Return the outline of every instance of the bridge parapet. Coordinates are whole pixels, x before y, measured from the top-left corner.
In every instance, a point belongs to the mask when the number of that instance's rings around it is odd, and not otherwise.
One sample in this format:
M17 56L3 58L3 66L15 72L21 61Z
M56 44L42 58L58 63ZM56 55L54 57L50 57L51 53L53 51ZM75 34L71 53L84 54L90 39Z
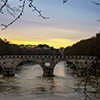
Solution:
M37 61L35 62L41 65L45 76L47 75L48 77L50 73L50 77L51 76L53 75L53 71L56 64L61 61L63 60L72 62L78 66L80 66L77 68L81 69L84 68L92 62L92 61L97 59L97 57L93 56L74 56L58 55L2 55L4 56L0 56L0 67L1 65L4 71L5 75L8 73L8 74L12 75L10 74L13 73L14 75L14 72L13 72L9 73L11 72L9 71L11 71L15 70L15 68L17 65L18 64L22 61L26 61L30 60L33 61ZM45 64L46 62L50 63L50 66L46 66ZM6 73L6 70L8 72ZM100 58L99 61L100 63Z
M72 59L96 59L98 57L94 56L70 56L62 55L64 56L60 55L2 55L4 56L0 56L0 59L10 58L14 59L12 58L16 59L14 58L56 58L54 59L59 58Z

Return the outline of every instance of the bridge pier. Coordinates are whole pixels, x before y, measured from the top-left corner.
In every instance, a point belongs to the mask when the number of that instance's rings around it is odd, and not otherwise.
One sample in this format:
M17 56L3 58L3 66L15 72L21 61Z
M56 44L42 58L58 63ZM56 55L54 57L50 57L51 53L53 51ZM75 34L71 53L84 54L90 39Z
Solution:
M51 68L45 68L47 69L43 69L43 76L48 77L53 77L54 76L53 71L53 69Z
M78 76L86 76L85 68L80 68L82 69L78 69Z
M4 68L3 75L4 76L14 76L15 74L15 73L14 69L10 68L6 68L5 70Z

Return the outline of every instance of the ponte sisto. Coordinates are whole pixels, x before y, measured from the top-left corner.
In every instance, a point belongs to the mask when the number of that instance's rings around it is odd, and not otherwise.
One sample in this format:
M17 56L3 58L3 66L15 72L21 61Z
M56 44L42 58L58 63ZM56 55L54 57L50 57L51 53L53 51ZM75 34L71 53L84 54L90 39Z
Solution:
M94 62L95 62L96 58L95 56L72 56L56 55L2 55L4 56L0 56L0 66L2 67L3 71L3 75L6 76L14 76L15 74L15 70L18 64L22 63L20 62L32 61L37 63L38 65L39 63L43 71L43 76L49 76L47 77L54 76L53 71L54 73L54 69L57 63L59 63L61 61L71 62L75 65L77 70L79 73L80 75L81 73L81 71L86 68L91 64Z

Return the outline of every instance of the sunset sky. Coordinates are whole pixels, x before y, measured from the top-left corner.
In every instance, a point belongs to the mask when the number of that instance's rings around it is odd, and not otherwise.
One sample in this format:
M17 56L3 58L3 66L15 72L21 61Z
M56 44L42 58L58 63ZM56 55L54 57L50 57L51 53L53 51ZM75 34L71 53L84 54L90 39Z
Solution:
M97 21L100 17L100 7L92 3L92 0L70 0L65 4L62 3L63 0L34 0L34 4L36 5L39 10L41 10L43 15L49 17L49 19L44 19L40 18L36 12L32 12L26 5L25 10L23 16L12 25L5 30L0 30L0 36L1 38L5 38L8 40L12 41L12 43L25 44L35 44L33 45L42 44L47 44L51 46L54 46L55 48L64 47L71 45L76 42L82 39L85 39L95 35L99 30L100 24L100 22L97 22ZM0 24L6 24L10 22L13 18L6 12L2 15L1 13L0 16ZM9 0L11 4L17 4L17 1L19 0ZM100 0L94 0L95 2L99 2ZM3 28L1 27L0 27L1 29Z

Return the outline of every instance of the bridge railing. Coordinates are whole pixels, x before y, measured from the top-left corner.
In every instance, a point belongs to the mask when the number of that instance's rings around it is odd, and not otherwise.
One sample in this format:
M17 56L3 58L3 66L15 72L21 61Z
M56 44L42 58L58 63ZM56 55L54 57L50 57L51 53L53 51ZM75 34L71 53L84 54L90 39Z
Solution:
M62 55L64 56L60 55L2 55L1 57L0 55L0 59L15 59L28 58L49 58L53 59L51 58L55 59L57 58L60 59L92 59L90 60L98 58L95 56L70 56Z

